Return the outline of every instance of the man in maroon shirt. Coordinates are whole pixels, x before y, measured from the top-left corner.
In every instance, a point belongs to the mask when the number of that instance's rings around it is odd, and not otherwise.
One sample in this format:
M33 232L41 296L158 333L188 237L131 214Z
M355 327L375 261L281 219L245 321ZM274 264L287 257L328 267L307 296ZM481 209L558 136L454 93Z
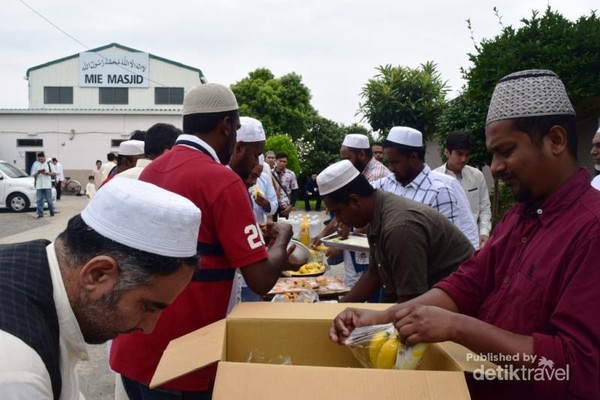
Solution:
M339 342L356 326L393 322L406 344L452 340L467 347L476 355L484 355L504 368L499 379L491 380L481 370L469 380L472 398L551 399L600 398L600 319L596 316L600 301L600 270L597 259L600 242L600 193L589 186L589 172L578 167L576 159L577 144L575 113L561 81L553 72L545 70L528 70L511 74L498 82L489 108L486 125L486 146L493 156L491 172L506 183L518 202L496 227L488 244L460 266L456 272L419 297L381 312L347 309L336 317L330 331L331 340Z

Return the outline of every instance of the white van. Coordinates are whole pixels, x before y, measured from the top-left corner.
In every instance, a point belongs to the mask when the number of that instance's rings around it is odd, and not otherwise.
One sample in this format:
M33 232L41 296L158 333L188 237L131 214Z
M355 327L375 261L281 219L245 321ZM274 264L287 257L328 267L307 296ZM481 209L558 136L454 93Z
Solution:
M8 208L15 212L22 212L27 210L31 207L36 205L37 198L36 191L34 184L34 178L30 176L24 171L14 165L0 159L0 208ZM53 202L56 198L56 192L53 187L52 192Z

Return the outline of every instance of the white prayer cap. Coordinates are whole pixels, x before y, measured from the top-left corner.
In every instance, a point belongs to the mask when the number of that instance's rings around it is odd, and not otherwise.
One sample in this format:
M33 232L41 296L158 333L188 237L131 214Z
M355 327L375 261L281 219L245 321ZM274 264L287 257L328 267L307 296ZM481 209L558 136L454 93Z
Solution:
M555 73L549 70L524 70L510 74L499 80L494 90L490 103L486 120L486 126L494 121L527 117L557 115L576 115L563 83Z
M237 131L237 142L256 142L265 141L266 137L264 129L261 122L255 118L247 117L240 117L240 123L241 127Z
M322 197L333 192L343 187L349 183L359 175L359 172L349 160L343 160L329 166L317 176L317 184L319 188L319 192Z
M357 149L370 149L369 141L368 137L363 134L349 134L345 136L342 146L350 147Z
M188 199L149 183L133 179L116 177L101 187L82 212L81 216L85 223L99 234L116 242L132 248L163 256L181 258L195 256L202 212Z
M145 154L144 147L144 141L136 140L128 140L120 143L118 153L120 155L126 156L141 155Z
M238 109L237 101L234 94L228 87L214 83L207 83L198 86L190 90L185 96L183 106L183 115L207 113L214 113L232 111Z
M396 126L391 129L386 139L392 142L407 146L416 147L423 147L422 133L416 129L404 126Z

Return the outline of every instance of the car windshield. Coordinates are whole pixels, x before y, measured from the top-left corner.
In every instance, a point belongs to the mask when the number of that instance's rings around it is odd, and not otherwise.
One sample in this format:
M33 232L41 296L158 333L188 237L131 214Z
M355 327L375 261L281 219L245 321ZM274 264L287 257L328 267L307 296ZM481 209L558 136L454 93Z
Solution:
M21 178L29 176L26 172L17 167L6 162L0 162L0 171L1 171L9 177L12 178Z

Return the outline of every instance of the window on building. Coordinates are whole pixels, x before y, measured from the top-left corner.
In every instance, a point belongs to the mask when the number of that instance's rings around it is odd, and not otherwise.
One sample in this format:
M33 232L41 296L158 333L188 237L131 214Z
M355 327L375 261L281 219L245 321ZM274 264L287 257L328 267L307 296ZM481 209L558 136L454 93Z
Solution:
M111 147L119 147L121 142L122 142L129 139L114 139L112 140L111 141Z
M99 104L128 104L128 88L99 88Z
M17 139L17 147L43 147L43 139Z
M44 87L44 104L73 104L73 87Z
M155 104L183 104L184 92L184 88L174 87L155 87Z

